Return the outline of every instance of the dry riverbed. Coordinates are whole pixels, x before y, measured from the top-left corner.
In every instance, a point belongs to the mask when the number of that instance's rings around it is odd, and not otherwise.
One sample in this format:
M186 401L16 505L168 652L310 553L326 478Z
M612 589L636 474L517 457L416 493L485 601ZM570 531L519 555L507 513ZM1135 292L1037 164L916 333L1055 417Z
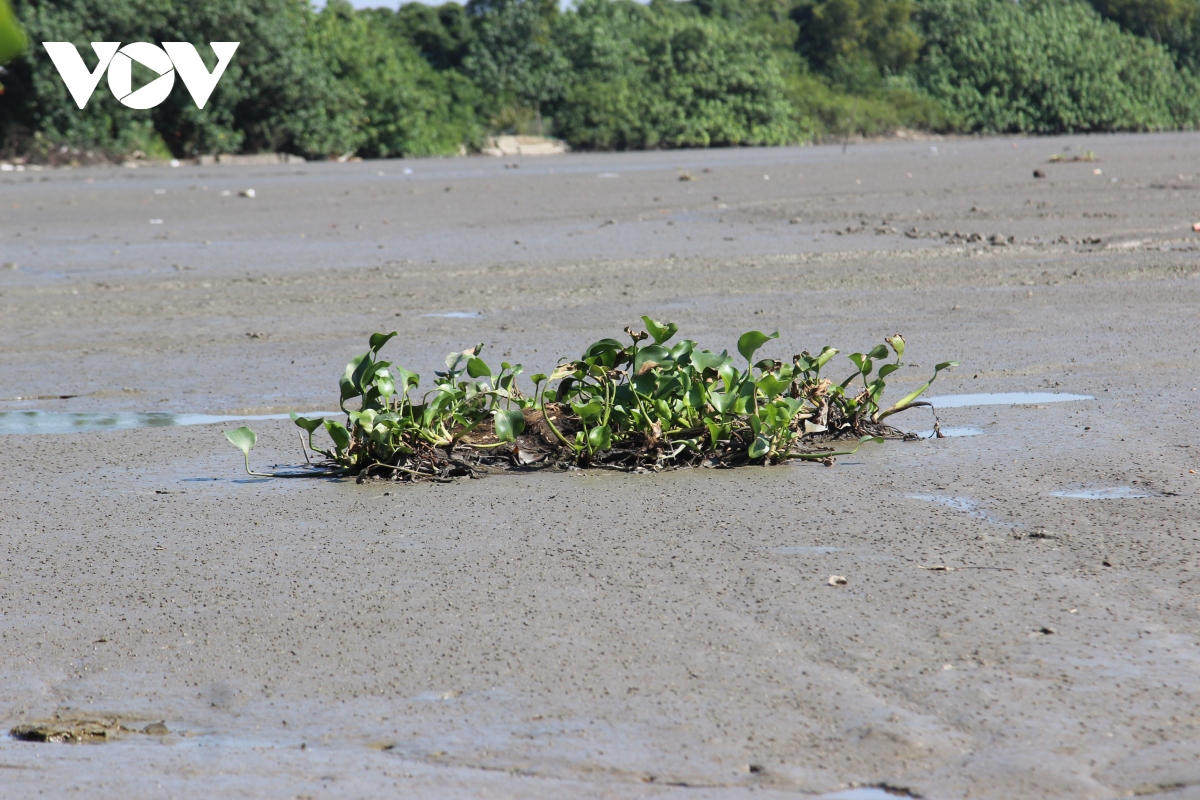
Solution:
M906 143L820 148L225 167L51 170L0 175L0 432L69 422L28 412L154 414L154 426L120 429L152 418L91 416L82 432L0 434L0 729L0 786L19 795L302 797L790 797L866 787L925 798L1200 798L1199 361L1195 347L1200 298L1200 135L1151 135ZM430 378L446 353L484 342L492 361L523 362L530 374L645 315L668 321L717 351L751 328L782 333L762 354L781 356L830 344L852 353L903 332L913 368L896 374L893 399L919 384L938 360L962 361L930 394L1071 393L1086 399L942 402L940 426L975 435L868 446L835 464L633 474L547 471L431 486L247 478L219 423L178 425L170 415L263 416L336 407L336 377L373 330L400 330L384 353ZM287 420L261 419L256 466L302 462L296 429ZM932 429L934 414L923 408L892 419L907 430ZM1095 150L1098 163L1047 163L1062 151Z

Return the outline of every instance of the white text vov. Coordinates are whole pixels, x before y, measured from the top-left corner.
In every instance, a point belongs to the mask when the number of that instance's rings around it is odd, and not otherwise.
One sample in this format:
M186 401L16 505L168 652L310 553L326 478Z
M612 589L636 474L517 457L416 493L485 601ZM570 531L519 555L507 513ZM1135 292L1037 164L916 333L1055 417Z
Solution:
M109 89L123 105L135 109L151 109L162 103L172 91L177 71L199 109L204 107L238 47L240 42L215 42L209 43L217 58L217 65L210 73L192 44L183 42L163 42L161 47L145 42L135 42L122 47L120 42L91 42L98 61L95 71L89 71L74 44L67 42L42 42L79 109L85 107L107 69ZM160 76L135 91L132 88L132 61L137 61Z

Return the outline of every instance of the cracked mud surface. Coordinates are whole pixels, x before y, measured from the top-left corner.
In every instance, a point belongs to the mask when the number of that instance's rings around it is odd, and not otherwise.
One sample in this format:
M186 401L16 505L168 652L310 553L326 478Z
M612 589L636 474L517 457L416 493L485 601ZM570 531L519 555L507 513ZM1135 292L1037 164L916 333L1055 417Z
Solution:
M1200 798L1200 667L1197 562L1200 527L1199 359L1193 346L1200 314L1199 136L1157 135L973 141L840 147L524 158L517 170L488 159L3 174L0 187L0 279L0 398L78 396L0 402L0 410L268 413L329 407L341 369L373 330L400 330L386 353L427 376L447 352L476 344L533 372L646 314L674 321L705 346L730 347L744 329L781 330L779 353L831 344L850 352L902 331L914 369L888 388L897 397L945 358L964 362L935 385L935 395L1049 390L1094 396L1094 401L942 409L940 425L977 427L984 435L870 446L835 465L636 475L544 472L430 486L251 480L216 425L1 438L0 727L50 719L163 721L169 733L74 746L0 740L0 784L31 792L139 797L225 792L233 796L666 797L794 796L883 783L931 798ZM259 421L258 467L301 459L293 425ZM1050 154L1078 146L1097 152L1097 164L1046 164ZM906 237L910 229L962 233L957 243ZM910 431L933 427L923 409L895 419Z

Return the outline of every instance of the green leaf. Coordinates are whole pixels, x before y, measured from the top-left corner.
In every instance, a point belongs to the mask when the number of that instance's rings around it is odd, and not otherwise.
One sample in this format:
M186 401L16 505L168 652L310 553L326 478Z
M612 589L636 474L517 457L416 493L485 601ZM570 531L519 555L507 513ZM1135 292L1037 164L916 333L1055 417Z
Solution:
M382 370L377 372L374 379L375 387L381 397L387 400L395 393L395 381L387 370Z
M673 363L669 351L660 346L652 345L638 349L633 364L635 374L639 374L645 369L649 369L657 366L669 368Z
M741 380L741 376L738 370L732 365L732 358L718 367L718 374L724 384L726 391L732 391L740 385Z
M483 377L491 377L492 373L487 364L481 359L477 357L472 357L468 360L467 369L468 374L472 379L477 379Z
M885 341L891 345L896 354L898 364L903 357L905 349L905 340L900 334L896 334L891 337L888 337Z
M709 399L715 409L722 414L728 414L732 412L738 399L738 394L731 392L724 393L714 392L709 392Z
M877 375L879 379L885 378L892 373L901 368L899 364L887 364L879 368Z
M589 346L583 355L581 359L598 359L598 363L610 369L616 365L617 355L624 350L624 346L619 342L609 337L598 341Z
M679 342L670 349L669 353L672 359L677 362L683 360L685 356L689 356L693 352L696 345L694 341L685 339Z
M588 434L588 442L592 452L596 452L609 449L611 446L611 433L610 428L606 425L598 425L590 430Z
M957 361L941 362L935 366L935 373L928 381L915 391L906 396L899 401L886 411L876 415L876 421L881 420L891 415L902 411L928 389L936 379L938 374L945 369L959 366L960 362Z
M6 0L0 0L0 66L2 66L25 51L28 45L28 39L12 12Z
M838 456L846 456L855 454L864 443L870 442L881 444L885 441L882 437L870 436L863 436L852 450L832 452L812 453L788 453L786 457L797 459L819 461Z
M601 400L597 399L593 399L585 404L572 403L571 405L573 410L580 419L586 423L590 423L594 420L598 419L603 410L603 404Z
M820 355L815 359L814 363L818 371L825 366L836 354L840 352L838 349L827 346L823 348L823 349Z
M668 340L678 332L679 326L675 323L668 323L664 324L656 321L646 316L641 317L648 331L654 339L656 345L661 345Z
M748 456L752 459L756 459L764 457L770 450L771 445L769 439L761 435L756 437L754 441L750 446L748 450Z
M705 424L709 432L711 444L715 449L718 445L722 431L722 426L711 420L706 419Z
M305 430L311 435L323 425L324 420L321 418L306 418L298 416L294 411L289 413L292 421L299 427Z
M234 430L229 431L225 431L226 438L247 456L256 443L257 437L255 432L246 426L242 426Z
M245 463L245 467L247 474L253 474L250 469L249 465L248 456L251 449L255 446L257 439L256 433L246 426L243 426L236 429L223 432L227 439L244 454Z
M768 341L778 338L779 334L778 331L768 336L759 331L751 331L744 334L739 338L737 347L740 354L746 359L748 363L752 363L754 353L764 344Z
M717 370L725 363L731 360L726 350L719 354L715 354L709 351L695 351L690 354L690 362L696 369L702 371L708 369Z
M397 367L394 371L394 382L399 392L402 394L406 393L410 388L418 386L420 381L420 376L401 367Z
M805 403L804 398L781 398L776 402L781 404L787 416L786 422L790 424L792 419L803 410Z
M873 348L868 355L871 358L877 360L885 358L888 356L888 349L886 344L881 344Z
M511 442L525 430L525 419L520 410L510 410L494 409L493 415L496 437L500 442Z
M394 337L398 335L397 330L387 334L381 333L375 333L370 336L369 345L371 351L377 354L384 345Z
M758 387L766 396L768 400L772 400L784 391L791 385L791 381L783 379L772 373L767 373L760 378L756 383Z
M330 437L339 451L345 452L349 448L351 441L351 436L348 430L344 426L337 422L326 418L323 423Z

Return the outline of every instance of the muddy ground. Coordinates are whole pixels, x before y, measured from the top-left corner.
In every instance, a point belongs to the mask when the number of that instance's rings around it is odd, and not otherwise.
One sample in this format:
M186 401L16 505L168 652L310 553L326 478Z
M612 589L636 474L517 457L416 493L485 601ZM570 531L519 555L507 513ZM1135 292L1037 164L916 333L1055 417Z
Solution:
M248 479L217 425L0 438L0 728L59 720L104 720L112 734L95 745L0 741L0 784L15 795L327 797L782 797L884 785L929 798L1200 798L1199 474L1200 258L1200 135L882 143L817 148L197 168L86 169L0 173L0 330L0 410L265 413L334 407L340 369L376 329L401 331L385 352L428 377L446 353L484 341L487 354L539 370L649 313L716 349L752 328L782 333L764 354L835 345L850 353L902 331L913 365L891 389L897 397L945 358L962 361L933 394L1046 390L1092 395L1092 401L944 409L942 426L977 426L983 436L870 446L836 464L639 474L556 472L497 476L445 486ZM300 462L297 434L289 422L260 421L256 466ZM1126 499L1067 498L1053 493L1125 487ZM1095 150L1098 163L1047 164L1063 151ZM933 427L924 409L894 419L904 428Z

